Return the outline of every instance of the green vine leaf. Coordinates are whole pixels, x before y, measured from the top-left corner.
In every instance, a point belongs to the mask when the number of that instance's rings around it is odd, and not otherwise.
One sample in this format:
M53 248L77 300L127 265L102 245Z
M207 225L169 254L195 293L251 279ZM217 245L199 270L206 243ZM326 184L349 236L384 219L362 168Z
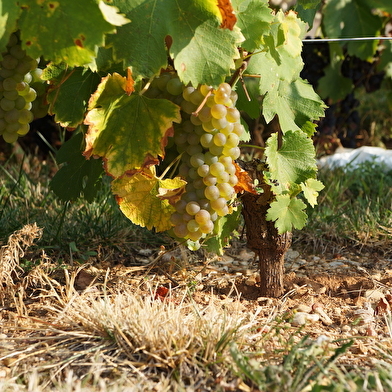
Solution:
M382 22L381 18L372 12L373 4L364 0L329 0L323 9L323 28L327 37L335 38L342 37L375 37L380 35L380 31L382 27ZM367 41L345 42L341 45L347 45L348 54L358 57L365 60L372 56L376 51L378 44L378 40ZM338 19L335 15L339 15Z
M269 167L269 172L272 179L278 181L277 185L273 186L273 190L275 194L290 190L291 184L300 184L308 179L316 176L317 167L315 158L315 153L312 140L308 138L306 134L301 131L287 131L282 137L281 147L279 145L278 134L274 133L267 141L267 146L265 152L267 157L266 161Z
M82 154L83 134L81 131L63 144L56 156L56 160L58 164L63 164L55 175L51 181L50 186L53 191L61 200L68 201L75 201L82 193L88 202L92 202L101 186L101 181L99 181L103 173L102 160L86 160Z
M212 252L222 256L223 253L223 248L228 245L230 239L233 235L233 233L238 227L241 217L241 209L238 205L231 214L219 218L214 230L214 236L209 239L203 244L208 252Z
M313 178L309 178L303 183L301 183L301 188L303 192L305 197L311 206L313 207L318 204L317 203L318 192L325 188L324 187L324 186L320 181Z
M190 82L196 86L200 83L216 85L222 82L225 76L229 74L234 65L233 59L239 57L237 46L242 37L235 27L233 31L219 28L221 17L217 5L207 0L178 0L136 1L114 0L113 2L132 22L117 29L117 34L108 37L108 42L113 48L116 59L124 61L124 67L132 66L134 77L145 77L150 78L168 65L167 58L169 53L174 60L174 64L182 81L186 84Z
M237 24L245 38L245 41L240 44L246 50L252 52L261 46L263 42L263 36L269 34L271 23L274 18L268 5L268 0L233 0L232 3L237 15Z
M266 93L263 102L263 115L268 123L277 115L278 115L281 128L284 133L290 130L299 130L307 122L317 120L324 115L324 110L326 106L321 99L315 92L312 86L302 79L298 79L293 82L281 81L272 89Z
M170 216L175 210L173 206L169 203L169 199L165 198L159 197L162 193L162 189L179 192L185 187L186 182L178 177L171 179L162 180L155 176L155 170L148 170L135 173L131 176L125 176L114 180L112 183L112 190L116 197L120 208L124 215L134 223L150 230L154 227L159 232L171 229Z
M115 31L114 23L122 24L126 22L123 17L114 18L112 8L106 5L100 7L101 3L94 0L69 0L65 2L46 0L39 1L33 0L24 0L19 2L23 10L19 22L23 47L32 58L37 58L41 56L56 63L64 61L70 66L79 66L87 64L94 60L97 47L104 45L104 35ZM106 19L111 20L110 24Z
M140 95L133 94L129 96L125 93L125 87L126 79L117 74L104 77L96 92L92 97L89 104L89 110L85 122L89 127L86 137L87 146L84 155L88 158L93 155L104 157L107 173L114 177L119 177L127 171L158 163L158 156L163 157L167 138L173 134L172 123L181 121L179 107L170 101L163 99L150 99Z
M0 53L4 52L8 43L10 35L16 30L17 21L19 17L21 12L21 8L13 1L1 1L0 4Z
M56 76L57 83L50 90L47 96L49 104L49 113L55 115L55 121L59 122L61 126L74 128L83 122L89 99L91 95L96 89L101 79L98 74L92 72L86 68L79 67L64 70Z
M288 195L277 195L276 200L271 203L271 207L267 210L267 220L274 221L279 234L282 234L286 232L291 232L293 228L301 230L305 226L307 219L307 215L304 211L306 207L304 202L296 198L292 198Z

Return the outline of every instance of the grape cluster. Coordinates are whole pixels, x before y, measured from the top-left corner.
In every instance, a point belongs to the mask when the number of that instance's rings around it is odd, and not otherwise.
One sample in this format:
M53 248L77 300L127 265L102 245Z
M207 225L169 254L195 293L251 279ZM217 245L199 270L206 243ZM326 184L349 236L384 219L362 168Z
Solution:
M31 71L37 68L37 61L26 55L25 51L21 48L16 34L12 34L6 48L6 52L1 53L2 59L0 63L0 134L6 142L12 143L16 141L18 137L26 134L29 130L29 124L34 117L31 111L33 102L37 95L36 91L30 87L32 79Z
M229 203L235 195L234 187L238 182L234 160L238 158L240 154L238 144L244 128L240 121L240 113L235 107L237 95L226 82L221 84L216 90L209 86L203 85L196 89L192 87L184 87L178 77L164 74L153 84L150 94L156 97L170 95L173 101L181 106L182 123L175 126L174 140L177 150L181 155L181 161L178 169L179 175L187 181L186 191L175 205L176 211L172 214L171 219L174 234L178 237L188 239L196 242L214 232L215 223L220 216L225 216L230 212Z

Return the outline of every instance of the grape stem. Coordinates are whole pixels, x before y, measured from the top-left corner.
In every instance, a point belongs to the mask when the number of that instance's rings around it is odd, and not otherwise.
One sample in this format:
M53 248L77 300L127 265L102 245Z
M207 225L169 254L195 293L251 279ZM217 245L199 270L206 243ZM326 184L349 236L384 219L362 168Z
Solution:
M242 144L237 147L243 148L246 147L258 149L263 150L265 150L265 147L257 146L258 145L246 144Z
M206 95L203 100L198 107L195 112L194 112L191 114L197 117L199 113L204 106L208 98L212 93L212 90L210 90Z
M151 77L144 87L139 93L139 95L143 95L148 89L150 86L152 82L155 77L154 75L153 77Z
M168 166L164 171L160 177L159 176L159 180L162 180L170 169L177 163L178 163L181 158L183 154L182 152L181 154L176 157Z

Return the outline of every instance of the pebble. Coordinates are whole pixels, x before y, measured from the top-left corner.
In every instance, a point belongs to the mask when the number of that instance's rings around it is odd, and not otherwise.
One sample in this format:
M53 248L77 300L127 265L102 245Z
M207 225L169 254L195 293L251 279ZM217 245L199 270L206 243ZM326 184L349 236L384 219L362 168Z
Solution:
M318 321L320 317L318 314L311 314L304 312L296 312L293 319L291 323L294 326L299 326L304 325L308 322L310 323L314 323Z

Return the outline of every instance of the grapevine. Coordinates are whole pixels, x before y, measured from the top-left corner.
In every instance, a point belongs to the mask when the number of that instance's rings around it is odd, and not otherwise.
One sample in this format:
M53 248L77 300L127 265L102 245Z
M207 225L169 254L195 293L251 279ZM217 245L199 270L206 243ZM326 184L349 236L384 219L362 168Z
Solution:
M18 137L26 135L30 128L29 123L35 118L32 112L33 102L37 96L36 91L29 84L34 80L31 72L37 68L37 61L28 56L21 46L16 34L12 34L6 47L6 51L2 53L2 60L0 64L0 133L5 141L11 143L16 141Z

